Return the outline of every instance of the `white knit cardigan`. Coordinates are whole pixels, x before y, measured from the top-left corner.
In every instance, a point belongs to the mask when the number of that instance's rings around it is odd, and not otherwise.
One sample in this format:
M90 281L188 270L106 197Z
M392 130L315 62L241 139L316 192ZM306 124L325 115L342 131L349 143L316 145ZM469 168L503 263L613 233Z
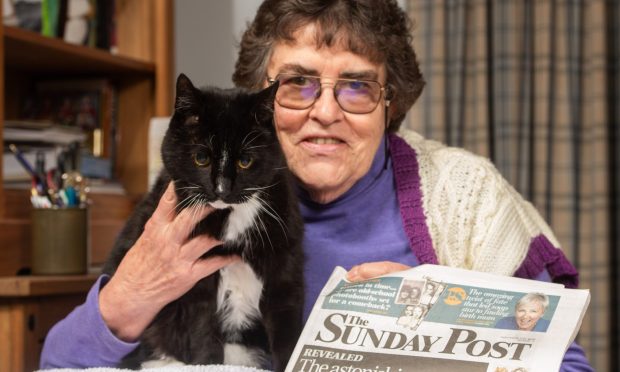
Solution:
M533 238L542 234L556 247L559 247L558 241L547 224L531 203L527 202L501 175L492 163L487 159L459 148L449 147L423 137L413 131L402 129L397 134L407 142L416 152L419 168L424 214L438 261L443 265L506 275L512 275L519 267L528 253L529 246Z

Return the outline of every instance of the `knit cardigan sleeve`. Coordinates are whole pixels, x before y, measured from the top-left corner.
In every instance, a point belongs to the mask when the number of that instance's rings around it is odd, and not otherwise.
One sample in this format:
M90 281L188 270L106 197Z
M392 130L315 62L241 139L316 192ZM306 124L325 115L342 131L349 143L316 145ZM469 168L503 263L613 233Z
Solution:
M555 261L565 269L576 276L576 272L566 260L552 231L533 206L523 198L502 176L489 160L458 148L448 147L426 139L414 132L404 130L398 133L414 151L418 164L423 211L438 263L444 265L500 274L533 278ZM564 284L575 287L576 281L570 281ZM553 278L554 273L552 266L550 272Z

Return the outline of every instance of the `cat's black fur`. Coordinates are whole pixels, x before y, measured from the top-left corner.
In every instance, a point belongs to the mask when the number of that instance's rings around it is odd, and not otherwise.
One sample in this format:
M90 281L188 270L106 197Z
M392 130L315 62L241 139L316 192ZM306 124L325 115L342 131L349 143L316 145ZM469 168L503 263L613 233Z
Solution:
M283 371L301 331L303 296L303 255L301 246L303 226L288 169L273 126L273 101L277 85L255 94L238 89L196 89L185 75L179 75L175 111L162 145L163 170L152 190L137 207L121 233L102 271L113 275L121 260L139 237L169 182L173 179L179 204L177 210L187 207L194 194L201 193L200 204L220 200L231 205L243 202L256 192L267 205L240 240L228 241L208 254L239 254L263 282L260 312L262 319L256 319L249 329L230 331L222 330L222 314L217 311L217 293L221 275L216 273L200 281L187 293L164 308L143 334L139 348L124 359L123 367L138 368L144 360L155 359L160 352L187 364L224 364L223 344L231 342L265 350L275 371ZM195 227L193 234L208 234L224 239L223 234L231 208L217 209ZM197 166L195 162L198 151L198 162L203 164L204 154L211 159L209 166ZM237 163L240 158L245 165L252 158L251 166L243 170ZM225 152L228 160L221 161Z

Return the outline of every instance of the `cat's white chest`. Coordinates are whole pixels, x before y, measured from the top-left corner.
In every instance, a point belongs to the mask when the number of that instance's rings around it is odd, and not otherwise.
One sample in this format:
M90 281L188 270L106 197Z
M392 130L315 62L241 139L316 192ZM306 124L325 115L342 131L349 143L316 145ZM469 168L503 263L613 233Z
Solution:
M223 329L228 331L238 329L244 329L255 320L260 318L260 314L259 305L262 293L263 283L261 279L256 275L251 267L246 262L236 262L225 267L220 270L220 282L218 287L217 306L218 310L223 316Z
M223 240L227 242L234 242L242 238L243 238L245 232L251 227L256 225L255 221L262 207L260 201L256 196L252 196L249 200L244 203L231 205L218 201L210 203L212 206L219 209L230 208L232 209L230 214L224 227L223 236Z
M259 366L263 363L265 357L261 351L245 347L237 342L241 341L241 331L251 327L253 323L260 321L261 315L259 306L263 288L263 283L250 266L243 262L237 262L220 270L220 279L217 298L217 307L222 323L222 330L233 336L224 346L224 364ZM233 335L238 335L239 339L235 340Z
M251 327L254 322L260 321L261 317L260 307L260 300L262 295L263 283L250 266L244 262L236 262L221 269L217 297L217 308L221 321L222 330L229 335L224 346L224 364L257 367L264 366L268 357L262 350L242 345L241 331ZM166 354L160 354L158 358L143 362L140 368L178 367L184 364Z

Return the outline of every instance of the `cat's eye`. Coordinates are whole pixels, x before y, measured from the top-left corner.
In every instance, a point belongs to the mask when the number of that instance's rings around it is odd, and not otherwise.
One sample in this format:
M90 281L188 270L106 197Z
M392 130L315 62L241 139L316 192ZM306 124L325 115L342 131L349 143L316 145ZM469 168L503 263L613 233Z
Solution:
M253 163L254 161L251 157L247 156L242 156L237 162L238 167L242 169L246 169L250 167Z
M203 152L198 152L193 155L194 160L194 163L198 166L202 167L206 167L210 165L211 161L210 157L205 153Z

